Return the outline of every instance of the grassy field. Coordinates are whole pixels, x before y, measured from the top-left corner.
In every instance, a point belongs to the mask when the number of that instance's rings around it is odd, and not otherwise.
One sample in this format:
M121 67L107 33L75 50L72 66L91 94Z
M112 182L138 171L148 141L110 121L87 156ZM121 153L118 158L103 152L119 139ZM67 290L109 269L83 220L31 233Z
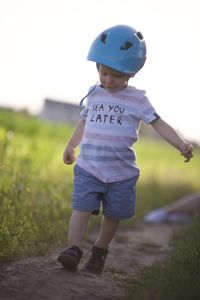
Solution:
M141 170L141 177L138 185L137 206L137 217L139 217L145 213L157 207L161 207L167 203L173 202L179 198L186 195L200 190L199 178L200 166L199 148L195 147L194 152L194 158L189 163L185 163L183 158L177 150L161 139L157 141L153 140L140 139L135 148L139 158L137 160Z
M1 159L0 168L0 205L1 209L0 222L0 260L2 261L24 255L41 252L65 240L66 222L70 213L71 207L70 200L72 188L72 168L65 168L62 162L62 152L67 139L72 129L66 126L55 126L43 123L34 118L22 113L1 112L0 117L0 155Z
M67 140L71 133L72 127L65 125L54 125L43 122L23 112L2 111L0 113L0 250L0 262L28 255L43 253L50 248L66 243L66 236L67 224L71 211L71 200L73 173L73 167L64 165L62 161L62 154ZM153 141L141 138L135 147L138 155L138 163L141 169L141 176L137 189L137 213L136 220L141 218L145 213L152 209L173 201L182 196L199 190L199 175L200 165L198 156L200 150L195 148L195 158L188 164L184 163L178 152L163 141ZM90 223L90 228L97 222L98 218L92 217ZM125 225L132 226L132 220Z

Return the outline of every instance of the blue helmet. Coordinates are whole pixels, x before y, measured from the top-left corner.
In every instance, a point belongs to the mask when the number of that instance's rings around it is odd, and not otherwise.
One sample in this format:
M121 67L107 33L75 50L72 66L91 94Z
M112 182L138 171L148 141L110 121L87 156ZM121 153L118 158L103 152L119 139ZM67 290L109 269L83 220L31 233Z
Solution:
M137 31L133 28L126 25L118 25L107 29L100 34L93 42L89 50L87 58L88 60L93 61L99 64L102 64L113 69L117 71L131 76L138 72L143 66L145 62L146 58L146 46L145 42L141 33Z

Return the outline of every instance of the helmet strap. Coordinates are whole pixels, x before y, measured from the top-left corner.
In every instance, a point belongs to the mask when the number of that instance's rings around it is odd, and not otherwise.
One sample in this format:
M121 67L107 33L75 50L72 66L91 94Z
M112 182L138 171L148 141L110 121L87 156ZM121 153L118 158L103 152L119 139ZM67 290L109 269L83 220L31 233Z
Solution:
M96 83L93 87L81 100L79 105L82 107L83 107L83 103L86 98L95 90L97 85L99 82L96 82Z

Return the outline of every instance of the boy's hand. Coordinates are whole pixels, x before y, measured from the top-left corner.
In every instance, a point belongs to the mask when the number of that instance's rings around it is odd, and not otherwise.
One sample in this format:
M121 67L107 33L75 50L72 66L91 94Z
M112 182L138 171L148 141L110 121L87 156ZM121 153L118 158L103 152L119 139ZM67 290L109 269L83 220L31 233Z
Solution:
M182 143L179 148L181 153L181 155L182 155L186 158L185 162L189 162L190 160L193 156L192 151L193 153L193 148L192 144L186 143Z
M75 154L74 155L75 151L74 148L73 148L69 146L67 146L63 154L63 161L64 163L69 165L73 163L76 159Z

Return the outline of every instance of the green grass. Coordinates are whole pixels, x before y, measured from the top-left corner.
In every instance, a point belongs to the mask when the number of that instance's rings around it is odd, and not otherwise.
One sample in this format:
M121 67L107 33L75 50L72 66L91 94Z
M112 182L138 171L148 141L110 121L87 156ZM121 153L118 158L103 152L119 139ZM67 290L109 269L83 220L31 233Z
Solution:
M183 158L178 151L161 139L157 142L150 140L143 140L141 139L135 147L138 154L138 158L137 160L141 170L141 175L138 183L137 196L137 217L138 217L155 208L163 206L167 203L173 202L179 198L186 195L200 190L199 179L200 166L199 147L194 147L194 158L189 163L185 163Z
M26 254L37 253L64 241L67 220L71 211L70 199L72 188L72 168L64 168L62 161L62 152L67 139L72 131L70 127L61 125L55 126L40 121L23 113L0 112L0 155L1 159L0 168L0 212L0 260L2 261Z
M156 300L199 300L200 296L200 234L199 236L200 228L200 215L195 217L191 225L186 227L181 233L174 237L173 244L173 249L171 254L168 259L161 263L155 263L152 267L146 268L136 275L136 279L129 280L128 286L128 294L126 298L128 300L136 299L139 300L147 300L151 299Z
M62 154L67 140L71 134L72 130L71 126L45 123L23 112L13 112L0 110L0 250L0 261L4 261L34 254L43 253L48 249L66 243L66 234L68 221L71 213L71 198L73 183L73 166L66 166L62 161ZM138 155L138 163L141 168L141 177L138 184L137 193L137 213L136 220L141 218L147 211L170 202L184 195L199 190L199 172L200 168L198 156L199 148L195 150L195 157L189 164L185 164L177 152L164 142L155 142L140 139L136 147ZM99 217L91 217L90 228L99 221ZM132 219L127 225L133 224Z

